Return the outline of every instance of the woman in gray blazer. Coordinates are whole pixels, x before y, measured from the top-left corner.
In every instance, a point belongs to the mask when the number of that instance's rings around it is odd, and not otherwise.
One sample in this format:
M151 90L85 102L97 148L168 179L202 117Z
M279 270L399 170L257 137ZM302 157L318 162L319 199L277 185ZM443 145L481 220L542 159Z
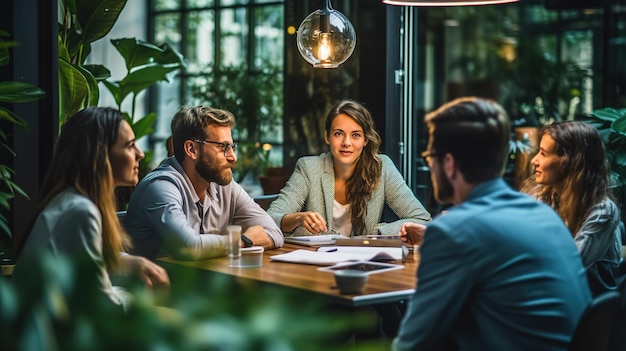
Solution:
M389 157L378 153L381 142L381 138L375 129L373 119L369 111L357 101L345 100L334 105L326 116L324 139L330 148L330 152L315 156L302 157L298 161L292 175L278 197L270 206L267 211L284 233L296 236L317 235L332 232L347 236L376 234L395 235L399 233L402 223L409 222L424 224L431 220L431 216L410 189ZM400 218L392 223L379 223L385 204Z

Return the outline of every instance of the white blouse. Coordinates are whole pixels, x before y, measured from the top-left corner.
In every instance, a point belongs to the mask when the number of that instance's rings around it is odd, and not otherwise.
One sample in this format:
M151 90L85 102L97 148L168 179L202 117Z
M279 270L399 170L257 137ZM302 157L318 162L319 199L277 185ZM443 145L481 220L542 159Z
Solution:
M333 210L333 214L332 229L336 232L340 233L345 236L351 236L352 227L351 218L351 208L350 204L343 205L338 202L334 200Z

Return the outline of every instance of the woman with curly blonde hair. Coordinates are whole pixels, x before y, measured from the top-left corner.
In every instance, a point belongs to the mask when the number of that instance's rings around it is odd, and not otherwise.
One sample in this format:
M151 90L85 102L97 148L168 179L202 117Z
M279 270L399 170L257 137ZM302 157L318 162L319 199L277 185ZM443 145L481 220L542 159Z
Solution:
M326 116L324 138L331 151L317 156L309 156L299 159L293 173L277 199L268 207L268 212L286 235L301 236L329 233L339 233L345 236L380 234L398 235L402 223L409 222L425 224L432 218L410 189L393 163L386 155L379 154L381 139L375 128L373 119L369 111L360 103L350 100L339 101L332 107ZM399 217L394 223L380 223L385 204Z

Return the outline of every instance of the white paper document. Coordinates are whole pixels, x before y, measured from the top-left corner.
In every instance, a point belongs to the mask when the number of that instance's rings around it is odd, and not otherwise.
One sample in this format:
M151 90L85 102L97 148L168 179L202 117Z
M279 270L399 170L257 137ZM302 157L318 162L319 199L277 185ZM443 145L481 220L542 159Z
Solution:
M317 251L306 250L302 249L283 254L274 255L269 258L275 261L319 265L332 265L340 262L355 261L390 261L402 259L402 248L394 247L362 247L340 246L327 246L319 248Z

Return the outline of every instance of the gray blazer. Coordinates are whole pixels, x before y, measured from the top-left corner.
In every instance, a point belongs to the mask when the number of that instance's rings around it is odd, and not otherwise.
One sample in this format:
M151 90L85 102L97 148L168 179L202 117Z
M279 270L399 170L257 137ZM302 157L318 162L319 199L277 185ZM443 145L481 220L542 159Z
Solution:
M278 197L270 206L267 211L279 227L284 215L299 212L314 211L320 213L325 219L328 224L332 223L334 196L334 170L331 153L324 153L319 156L309 156L300 158L297 162L293 173ZM410 189L389 157L382 154L378 154L382 161L382 172L379 185L374 191L368 204L365 221L367 234L374 234L393 235L398 234L401 224L407 222L427 223L431 220L431 216ZM379 223L386 204L400 220L390 223ZM292 233L285 233L286 236L308 236L313 235L302 226L298 226Z

